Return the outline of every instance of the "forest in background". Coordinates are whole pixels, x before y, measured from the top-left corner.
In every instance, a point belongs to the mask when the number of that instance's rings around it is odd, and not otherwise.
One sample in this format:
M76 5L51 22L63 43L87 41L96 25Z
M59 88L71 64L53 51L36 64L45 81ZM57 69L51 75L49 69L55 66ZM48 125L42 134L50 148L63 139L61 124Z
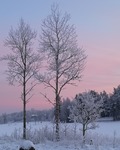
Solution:
M98 100L102 97L103 101L103 111L102 111L100 116L101 118L105 117L109 117L113 118L114 121L120 120L120 84L116 89L115 87L112 94L109 94L105 91L99 93L93 90L90 91L96 96ZM37 110L33 108L34 109L28 110L27 111L27 122L36 121L36 122L38 121L42 122L43 121L54 121L54 113L55 109L54 107L48 110ZM73 99L66 98L61 100L60 108L61 106L60 117L60 121L66 123L68 123L72 121L69 119L70 111L69 107L71 107L74 103L74 99ZM20 112L16 112L8 114L4 113L0 116L0 123L3 124L10 122L22 122L23 117L23 113L22 111Z

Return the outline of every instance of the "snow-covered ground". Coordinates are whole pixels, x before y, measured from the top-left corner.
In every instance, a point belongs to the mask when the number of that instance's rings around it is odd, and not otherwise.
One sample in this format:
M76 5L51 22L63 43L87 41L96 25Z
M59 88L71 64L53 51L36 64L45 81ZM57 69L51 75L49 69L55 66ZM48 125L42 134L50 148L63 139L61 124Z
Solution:
M74 134L75 126L73 123L67 124L61 124L61 130L63 131L61 135L62 136L63 136L60 142L56 142L52 141L52 137L51 133L53 132L54 128L54 124L49 122L35 123L34 122L30 123L27 124L28 130L28 132L31 132L30 136L34 139L34 135L35 137L37 132L39 136L39 141L38 143L37 141L38 139L32 140L34 141L36 150L76 150L74 149L81 150L120 150L120 121L115 122L111 121L107 121L102 122L98 122L99 127L94 130L89 131L88 136L89 137L88 140L91 140L92 138L93 143L91 146L89 142L88 141L84 148L81 147L80 138L79 140L80 136L79 135L81 131L80 132L81 127L80 124L77 124L76 135L74 138ZM0 150L18 150L21 141L19 137L22 133L22 123L7 123L9 124L0 125ZM48 138L48 139L43 138L43 136L49 137ZM73 135L72 133L73 131Z

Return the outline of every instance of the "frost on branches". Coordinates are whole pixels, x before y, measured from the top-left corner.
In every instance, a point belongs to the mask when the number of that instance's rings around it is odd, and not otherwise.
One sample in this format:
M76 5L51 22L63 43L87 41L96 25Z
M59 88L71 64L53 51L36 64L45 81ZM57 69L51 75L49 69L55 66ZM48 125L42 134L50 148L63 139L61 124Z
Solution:
M98 118L99 118L100 114L101 113L103 109L102 108L102 98L101 98L96 95L91 91L87 92L85 92L81 94L76 95L74 102L74 104L70 109L70 116L69 116L72 121L81 123L82 125L83 141L84 144L85 142L85 134L88 129L94 129L96 127L96 123L95 123Z

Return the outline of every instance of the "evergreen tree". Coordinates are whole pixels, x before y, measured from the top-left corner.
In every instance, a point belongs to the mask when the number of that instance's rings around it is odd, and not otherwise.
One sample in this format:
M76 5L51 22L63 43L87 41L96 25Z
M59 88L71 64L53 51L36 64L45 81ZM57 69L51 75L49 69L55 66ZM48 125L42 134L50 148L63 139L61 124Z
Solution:
M69 115L70 115L70 111L69 108L71 105L72 104L69 98L65 99L64 98L62 102L61 103L61 107L60 118L61 122L66 122L66 123L70 122Z
M100 93L101 98L102 96L103 102L103 112L101 113L101 117L110 117L111 115L110 111L111 113L111 107L110 98L108 94L107 95L106 91L104 91Z
M115 120L120 120L120 84L116 89L115 87L113 93L110 98L111 99L111 103L112 107L111 106L111 111L113 118L113 120L117 121Z

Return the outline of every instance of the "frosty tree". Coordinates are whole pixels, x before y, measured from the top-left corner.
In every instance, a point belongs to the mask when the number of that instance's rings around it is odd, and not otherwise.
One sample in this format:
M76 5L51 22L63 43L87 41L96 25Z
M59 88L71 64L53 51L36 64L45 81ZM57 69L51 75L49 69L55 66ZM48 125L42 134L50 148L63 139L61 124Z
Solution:
M45 59L47 62L47 70L44 76L42 77L38 77L39 80L44 82L45 86L52 88L55 95L55 113L56 133L56 139L58 142L59 138L59 128L60 110L60 106L61 92L67 84L68 85L72 85L76 82L73 81L79 80L80 81L82 70L83 72L84 64L86 57L84 53L84 50L78 47L77 40L76 32L74 26L69 24L70 16L71 15L65 14L63 16L59 10L57 5L53 5L51 8L51 14L43 21L42 26L42 30L40 38L40 52L44 53L46 58Z
M23 19L21 19L17 29L13 29L12 27L6 40L5 45L11 49L11 53L3 57L2 60L6 60L8 63L8 68L6 72L8 76L8 79L9 83L13 85L13 84L17 82L22 88L21 97L21 99L23 103L23 138L26 139L26 105L30 98L32 97L31 92L35 86L36 84L36 83L33 77L34 77L40 66L40 60L41 62L39 55L34 53L32 47L33 41L35 40L36 36L36 32L31 29L29 25L24 22Z
M71 120L75 121L73 122L78 122L82 124L83 141L84 144L85 142L85 134L88 129L94 129L96 126L95 122L99 117L102 110L102 99L99 100L97 97L96 98L90 90L89 92L85 92L81 94L76 95L74 102L74 104L71 108L70 106L70 116L69 116Z

